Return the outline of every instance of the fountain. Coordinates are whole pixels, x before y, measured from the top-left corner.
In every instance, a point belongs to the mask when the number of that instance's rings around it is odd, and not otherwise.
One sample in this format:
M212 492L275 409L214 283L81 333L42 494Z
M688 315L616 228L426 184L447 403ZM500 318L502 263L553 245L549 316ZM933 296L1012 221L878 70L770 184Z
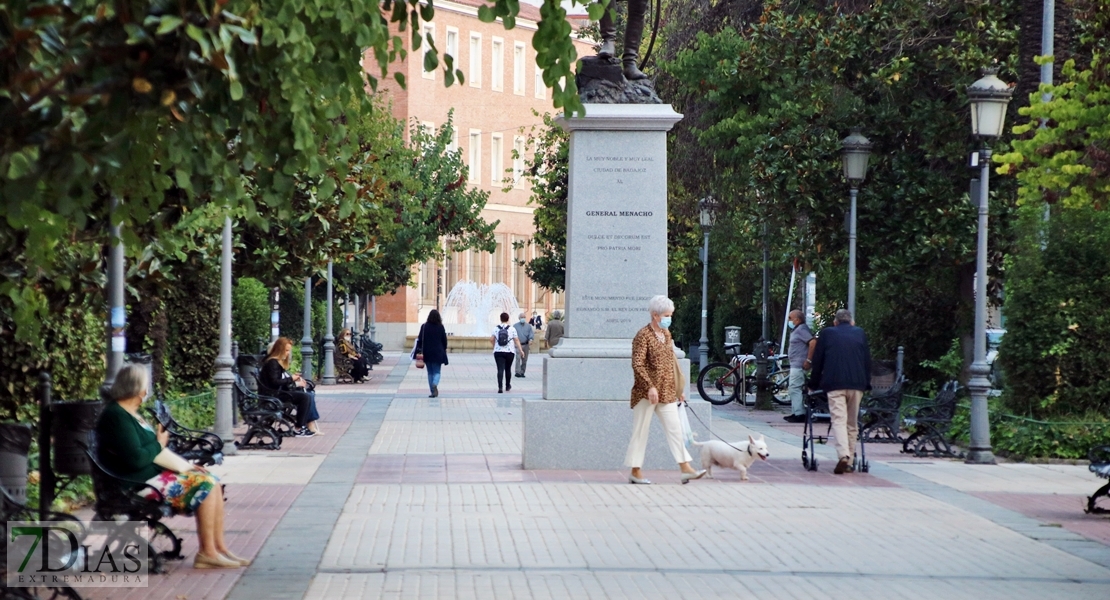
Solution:
M479 284L466 280L461 280L449 291L442 313L445 329L449 335L479 337L488 337L499 323L500 312L508 312L511 320L519 314L520 308L510 288L501 282L490 285Z

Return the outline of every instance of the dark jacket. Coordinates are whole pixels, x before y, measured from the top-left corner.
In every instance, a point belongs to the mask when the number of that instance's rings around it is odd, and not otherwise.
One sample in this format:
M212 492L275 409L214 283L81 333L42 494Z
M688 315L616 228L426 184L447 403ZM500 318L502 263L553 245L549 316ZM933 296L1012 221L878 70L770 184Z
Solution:
M826 391L841 390L856 390L865 391L870 389L871 359L866 335L862 328L849 324L842 324L823 329L817 339L817 344L813 355L810 387Z
M439 364L444 365L448 364L447 349L447 337L444 326L441 324L425 323L421 328L420 334L416 345L419 351L423 353L423 359L425 363Z
M98 457L103 464L130 482L142 483L161 473L164 469L154 463L154 458L162 451L162 447L153 431L142 426L134 416L115 402L107 402L96 425L98 448Z
M277 359L272 358L265 361L259 371L259 379L258 383L266 390L271 391L289 391L294 390L298 387L292 377L281 365Z

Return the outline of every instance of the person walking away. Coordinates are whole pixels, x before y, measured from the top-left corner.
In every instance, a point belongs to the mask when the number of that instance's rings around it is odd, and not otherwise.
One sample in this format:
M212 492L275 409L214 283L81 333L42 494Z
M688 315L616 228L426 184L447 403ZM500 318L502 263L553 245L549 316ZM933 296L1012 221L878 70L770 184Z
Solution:
M498 394L511 390L512 363L515 356L523 351L515 328L509 325L509 314L503 311L500 315L500 324L496 327L491 336L491 342L493 346L493 353L497 368Z
M819 334L812 361L811 388L825 390L829 400L832 428L835 437L838 462L833 473L840 474L854 470L852 465L858 433L858 423L859 407L863 392L870 389L871 359L866 335L862 329L854 325L851 313L846 309L836 311L834 326L823 329Z
M788 395L791 401L792 413L784 417L785 422L796 423L801 423L805 421L805 410L803 389L805 385L805 370L810 368L815 346L816 340L805 321L802 311L795 309L788 314L788 326L791 330L788 349L788 358L790 367Z
M530 346L535 336L535 331L532 325L526 322L526 318L525 313L520 312L518 322L512 326L516 331L520 346L522 349L517 363L515 376L519 378L524 378L528 359L530 352Z
M564 334L563 312L559 309L552 312L552 320L548 322L547 327L544 334L546 343L549 350L560 342Z
M448 363L447 350L447 337L439 310L432 309L422 326L416 344L417 352L422 353L427 372L428 381L430 392L429 398L438 397L438 385L440 381L442 367Z
M659 420L664 430L669 448L681 471L682 483L705 476L706 470L695 471L690 465L691 457L686 449L676 403L680 399L685 399L686 389L678 390L676 360L673 342L669 330L674 310L674 303L667 296L658 295L649 300L650 323L637 333L632 343L632 363L634 383L631 393L631 407L633 411L632 434L626 454L625 465L631 468L629 482L635 484L652 484L643 476L642 471L653 412Z

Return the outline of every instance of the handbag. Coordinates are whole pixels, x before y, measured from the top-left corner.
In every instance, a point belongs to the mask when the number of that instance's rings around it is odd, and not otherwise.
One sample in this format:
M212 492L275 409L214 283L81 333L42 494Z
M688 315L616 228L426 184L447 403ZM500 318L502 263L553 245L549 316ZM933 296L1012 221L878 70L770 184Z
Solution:
M425 369L425 363L423 359L423 353L416 353L415 365L417 369Z
M688 419L687 408L687 402L683 401L678 403L677 412L682 431L682 436L685 443L687 445L691 444L694 439L693 433Z
M685 444L688 445L693 442L694 438L687 414L688 403L684 398L687 391L688 385L687 379L676 356L674 360L674 370L678 400L677 412Z

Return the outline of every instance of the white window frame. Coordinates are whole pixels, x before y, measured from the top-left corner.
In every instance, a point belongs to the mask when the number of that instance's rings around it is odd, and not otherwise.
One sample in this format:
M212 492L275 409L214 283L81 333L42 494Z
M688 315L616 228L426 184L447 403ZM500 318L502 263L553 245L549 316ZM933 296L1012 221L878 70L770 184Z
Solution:
M430 121L422 121L420 124L421 131L426 134L434 138L436 129L434 123Z
M504 82L504 40L499 37L491 37L491 89L496 92L503 92Z
M450 140L447 146L447 152L454 152L458 150L458 127L453 124L450 127L450 133L451 135Z
M527 150L526 139L524 136L514 136L513 142L513 146L516 156L513 160L513 177L514 187L519 189L524 187L524 178L523 176L525 164L525 154Z
M525 44L519 41L514 43L513 68L513 92L515 95L524 96L526 87L525 79L526 75L526 60L527 54Z
M469 37L469 47L470 51L469 60L469 70L468 75L470 87L481 88L482 84L482 33L471 31Z
M534 81L535 89L534 96L538 99L546 99L546 86L543 80L543 70L537 65L535 65Z
M490 163L491 173L491 187L498 189L501 187L505 175L503 161L504 151L503 134L494 132L491 136L491 159Z
M458 28L449 26L446 29L445 55L446 54L452 55L453 59L454 68L458 68L460 58L458 44L459 32Z
M420 67L423 78L433 80L435 79L436 70L430 71L424 71L423 63L423 59L426 54L431 51L432 47L428 42L426 38L430 34L433 40L435 39L435 23L424 23L421 30L422 38L422 50Z
M468 160L469 174L468 181L471 183L481 183L481 138L482 134L481 130L475 129L470 129L468 139Z

